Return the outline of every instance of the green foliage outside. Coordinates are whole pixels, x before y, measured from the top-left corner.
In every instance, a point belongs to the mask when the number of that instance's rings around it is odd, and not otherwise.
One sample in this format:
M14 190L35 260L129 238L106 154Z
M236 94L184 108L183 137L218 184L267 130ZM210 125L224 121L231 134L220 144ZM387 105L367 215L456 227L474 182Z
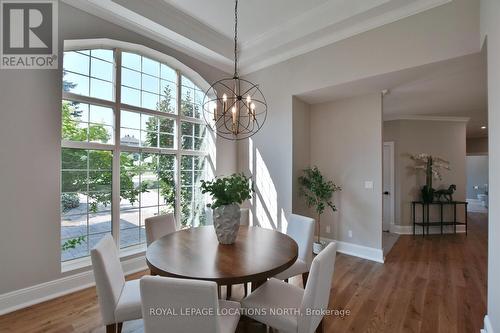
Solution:
M250 178L248 178L243 174L234 174L228 177L218 178L212 181L201 181L201 185L202 193L209 193L213 199L213 203L207 205L213 209L226 205L229 205L235 203L240 204L251 197L252 188L250 182Z
M99 170L94 172L65 172L62 178L62 192L74 192L87 191L87 184L90 191L95 191L89 193L89 212L98 212L100 205L106 207L111 206L112 162L112 151L89 150L62 148L62 155L63 170L67 168L85 170ZM176 199L175 182L173 170L175 170L175 159L170 155L159 155L158 159L154 158L147 158L148 154L143 153L142 163L138 165L138 153L122 153L120 157L120 197L129 201L132 205L138 202L139 194L158 187L165 204L173 209ZM87 141L108 143L110 137L104 126L92 124L86 128L79 127L77 120L81 113L78 109L78 104L64 101L62 105L62 139L70 141ZM146 139L146 146L174 147L173 135L158 135L157 125L161 133L175 133L175 121L167 118L161 118L151 117L146 125L148 132ZM195 214L192 205L192 192L183 188L181 192L181 226L190 227L192 223L190 216ZM174 96L168 85L164 91L161 101L157 106L157 110L166 113L175 113ZM143 182L138 187L134 185L133 179L146 170L155 170L158 175L158 184ZM181 101L180 111L185 115L194 116L196 110L188 90L186 95ZM68 240L62 244L62 250L74 248L85 240L85 235ZM74 202L70 205L68 193L62 193L63 212L79 206ZM181 170L190 170L189 164L191 157L181 159ZM75 87L73 83L63 80L63 88L66 92ZM201 226L206 223L206 217L203 212L198 218ZM203 204L200 202L195 204L194 210L202 211Z
M341 187L337 186L334 182L326 179L317 167L303 169L303 175L298 178L300 188L298 193L305 198L305 201L308 207L314 208L318 216L317 219L318 227L318 242L320 242L320 219L326 207L330 207L334 213L337 210L331 199L334 192L341 190Z

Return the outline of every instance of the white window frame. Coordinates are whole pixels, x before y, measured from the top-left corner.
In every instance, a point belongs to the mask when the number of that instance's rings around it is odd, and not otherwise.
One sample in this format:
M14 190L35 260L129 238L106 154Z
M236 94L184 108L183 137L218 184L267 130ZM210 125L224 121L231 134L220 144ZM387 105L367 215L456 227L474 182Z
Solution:
M119 249L120 247L120 158L121 152L137 152L174 155L176 159L175 177L175 187L176 193L175 210L177 227L181 226L181 158L186 155L207 157L207 167L215 166L215 161L210 161L211 155L208 148L203 151L182 150L182 135L181 126L182 122L205 124L204 120L181 115L181 106L182 86L181 77L185 76L203 90L207 90L209 85L200 75L174 58L141 45L134 44L106 39L98 39L94 40L75 40L65 41L64 52L93 49L106 49L114 51L114 99L110 101L63 91L61 99L111 108L114 114L114 144L104 144L92 142L77 142L65 140L61 140L61 148L70 148L113 151L112 172L112 220L111 233ZM131 52L164 64L175 70L177 75L177 88L176 93L177 109L175 114L167 113L127 104L121 102L121 94L122 52ZM173 148L138 147L122 145L120 141L121 135L121 110L137 112L148 115L158 116L175 120L176 142ZM62 263L63 271L84 267L85 263L89 263L88 256L67 261ZM121 256L125 256L145 251L144 243L120 249ZM211 134L207 130L207 135Z

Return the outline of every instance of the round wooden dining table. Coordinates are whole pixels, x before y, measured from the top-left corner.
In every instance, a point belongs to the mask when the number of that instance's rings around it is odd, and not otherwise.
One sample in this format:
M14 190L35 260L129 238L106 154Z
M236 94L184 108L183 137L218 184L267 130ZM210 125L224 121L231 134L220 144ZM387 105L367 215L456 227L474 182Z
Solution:
M148 248L146 254L147 263L153 275L181 278L214 281L220 286L238 284L251 282L253 290L271 277L283 271L292 265L296 261L298 254L298 245L292 238L280 232L259 227L240 226L238 236L235 243L230 245L219 244L213 226L199 227L181 230L167 235L153 242Z

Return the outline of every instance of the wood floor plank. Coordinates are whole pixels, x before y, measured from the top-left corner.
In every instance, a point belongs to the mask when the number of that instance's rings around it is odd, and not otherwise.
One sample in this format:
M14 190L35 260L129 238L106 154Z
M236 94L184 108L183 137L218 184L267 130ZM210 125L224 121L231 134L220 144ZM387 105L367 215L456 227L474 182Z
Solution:
M469 235L434 235L426 237L401 236L387 257L385 265L341 254L337 255L335 271L330 298L329 309L342 309L352 311L348 317L330 316L324 319L325 332L413 332L439 332L477 332L482 328L486 307L487 281L487 214L471 213L469 217ZM86 332L99 333L103 331L94 287L14 312L0 317L0 332L38 333L42 332L59 333ZM266 333L265 326L256 323L249 325L240 325L237 332ZM240 299L243 295L243 286L233 286L233 298ZM289 280L293 284L302 287L300 276ZM127 278L133 279L149 273L142 272Z

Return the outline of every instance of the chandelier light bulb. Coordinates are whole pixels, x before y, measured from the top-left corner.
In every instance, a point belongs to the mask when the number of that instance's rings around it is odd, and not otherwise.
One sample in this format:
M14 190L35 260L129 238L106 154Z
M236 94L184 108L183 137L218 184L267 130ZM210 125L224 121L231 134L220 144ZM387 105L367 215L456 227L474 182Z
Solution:
M238 0L234 0L235 5L234 9L234 73L232 77L225 77L213 83L205 92L202 105L205 122L208 128L213 131L218 136L230 140L241 140L251 137L261 129L267 118L267 105L265 97L257 84L240 77L238 71ZM258 106L259 112L255 112ZM218 106L213 107L213 103Z

